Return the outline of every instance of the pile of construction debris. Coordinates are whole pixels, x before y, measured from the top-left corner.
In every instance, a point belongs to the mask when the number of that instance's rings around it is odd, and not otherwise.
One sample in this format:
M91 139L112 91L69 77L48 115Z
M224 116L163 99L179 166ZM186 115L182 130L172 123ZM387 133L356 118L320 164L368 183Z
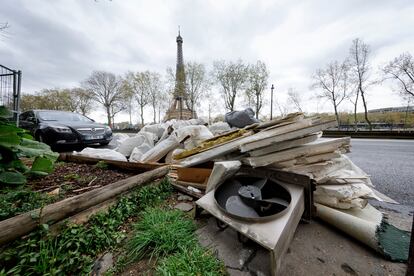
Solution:
M266 167L309 175L318 185L314 195L315 202L341 209L348 209L354 207L364 208L367 203L367 198L374 198L381 200L376 194L368 175L355 165L344 154L350 151L350 138L343 138L331 139L321 138L322 131L328 128L336 126L336 120L323 121L318 118L305 118L302 113L293 113L281 119L251 124L243 128L233 128L225 122L219 122L207 127L203 120L195 119L184 121L171 120L165 123L146 125L134 136L123 134L115 134L111 145L114 149L103 149L87 148L76 154L86 156L112 160L147 163L156 162L168 163L183 167L193 167L211 161L224 161L239 160L245 165L253 167Z
M105 159L145 163L153 162L174 164L169 176L176 178L181 174L177 182L181 190L193 196L199 197L213 189L227 178L235 174L242 165L254 168L263 167L273 170L285 171L308 176L316 185L313 197L318 216L384 254L384 250L379 241L380 230L385 225L382 213L369 205L367 199L371 198L383 201L394 202L374 189L368 175L354 164L345 154L350 151L350 137L332 139L322 138L322 131L337 125L335 120L323 120L315 117L307 118L301 113L293 113L283 118L260 123L252 119L249 111L225 117L227 122L215 123L209 127L201 120L178 121L174 120L159 124L146 125L135 135L115 134L111 145L113 149L95 149L87 148L76 154ZM244 116L242 125L230 121L240 114ZM185 171L186 168L200 166L198 173Z
M374 198L381 200L373 190L373 186L368 175L355 165L344 154L350 151L350 137L333 139L321 138L321 130L336 126L336 121L322 121L317 118L306 118L300 113L295 113L281 119L253 125L207 140L198 147L180 153L172 157L177 159L179 166L190 167L210 161L239 160L244 164L253 167L268 167L307 175L314 179L317 185L314 195L315 202L341 209L348 209L354 207L364 208L367 203L367 198Z

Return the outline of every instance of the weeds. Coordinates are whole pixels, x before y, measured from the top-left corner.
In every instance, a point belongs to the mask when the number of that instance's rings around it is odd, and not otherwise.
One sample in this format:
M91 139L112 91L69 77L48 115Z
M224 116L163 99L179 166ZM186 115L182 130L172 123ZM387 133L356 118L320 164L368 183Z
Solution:
M134 232L133 236L128 243L128 249L130 260L133 261L138 260L147 255L151 258L156 257L162 257L168 254L176 253L182 247L191 247L196 245L196 239L194 234L195 228L193 221L189 219L185 219L183 213L177 210L164 210L160 208L150 208L142 212L141 215L140 221L134 225Z
M134 216L142 209L153 204L148 198L153 198L161 200L166 198L170 195L171 189L168 180L164 179L160 184L155 184L137 189L128 196L122 197L115 206L110 208L108 213L99 213L90 219L87 225L69 225L56 236L52 236L48 231L47 225L43 225L39 230L31 233L24 239L18 240L13 243L5 250L0 255L0 275L57 275L61 274L80 275L85 275L89 274L92 268L94 258L100 252L112 248L122 241L125 237L125 233L121 232L121 227L128 218Z
M116 269L111 272L113 273L118 272L130 263L148 257L151 259L156 258L159 262L155 272L159 275L226 275L224 264L215 257L210 250L205 249L200 246L197 240L195 233L196 227L192 219L186 217L183 212L176 210L168 210L158 207L153 208L148 208L141 213L140 221L135 224L133 235L127 244L126 251L118 261Z
M56 200L49 195L35 192L31 191L30 189L25 187L20 187L22 188L5 189L0 192L0 221L31 210L39 208L47 204L51 203Z
M108 164L104 161L100 160L102 161L97 162L95 165L96 168L103 169L108 169Z
M194 275L213 276L226 275L226 271L224 266L222 262L217 259L211 251L203 248L199 245L189 248L184 248L180 250L180 251L161 260L156 269L156 274L165 276L178 275Z

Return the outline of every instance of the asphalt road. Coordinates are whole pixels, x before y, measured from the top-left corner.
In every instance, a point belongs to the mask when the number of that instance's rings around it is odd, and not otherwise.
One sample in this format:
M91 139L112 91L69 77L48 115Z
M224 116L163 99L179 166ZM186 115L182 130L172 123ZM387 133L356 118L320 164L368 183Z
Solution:
M377 190L387 195L402 204L414 207L414 140L405 140L351 139L351 151L348 155L354 163L371 176L371 179Z

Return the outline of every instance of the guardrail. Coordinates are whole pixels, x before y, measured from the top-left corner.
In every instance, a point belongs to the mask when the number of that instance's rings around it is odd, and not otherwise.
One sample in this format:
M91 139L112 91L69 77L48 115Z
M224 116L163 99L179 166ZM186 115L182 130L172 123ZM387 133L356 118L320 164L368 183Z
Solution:
M325 130L323 133L323 137L346 137L346 136L354 138L361 138L384 139L414 139L414 130L407 130L391 131L383 130L385 131L377 130L370 131L366 130L360 130L356 131L352 130Z

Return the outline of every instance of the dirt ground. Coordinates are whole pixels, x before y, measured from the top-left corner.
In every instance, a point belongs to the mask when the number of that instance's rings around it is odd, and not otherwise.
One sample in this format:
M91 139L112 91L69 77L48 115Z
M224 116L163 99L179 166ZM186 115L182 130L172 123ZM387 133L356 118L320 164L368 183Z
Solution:
M28 184L35 191L48 192L59 187L64 191L64 197L68 197L103 186L107 185L134 175L134 173L117 170L101 168L93 165L81 164L67 162L57 162L54 172L45 177L29 179Z

